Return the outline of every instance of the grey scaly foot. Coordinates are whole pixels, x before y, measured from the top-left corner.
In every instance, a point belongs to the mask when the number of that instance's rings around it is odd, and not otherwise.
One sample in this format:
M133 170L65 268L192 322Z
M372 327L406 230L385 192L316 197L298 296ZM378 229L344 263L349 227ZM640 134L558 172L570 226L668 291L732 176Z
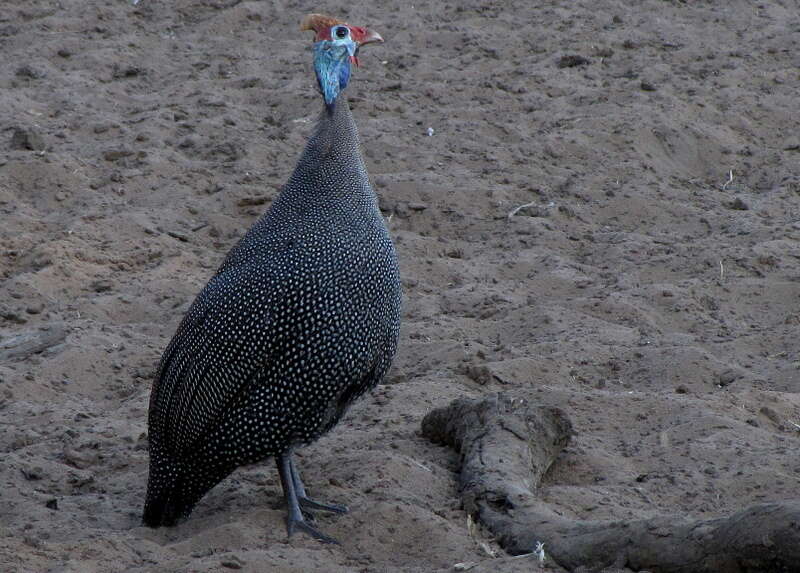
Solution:
M339 542L335 539L322 533L308 523L300 508L292 473L292 468L291 451L276 456L276 463L287 504L288 509L286 521L287 533L289 537L296 531L301 531L324 543L338 544Z
M322 543L340 545L338 540L321 532L303 519L291 522L291 517L287 517L287 532L289 538L296 531L300 531L305 533Z
M293 459L290 459L290 466L293 484L300 505L303 509L325 511L340 514L344 514L349 512L348 507L341 504L321 502L314 500L308 497L303 483L300 477Z
M302 508L309 510L317 510L340 514L345 514L349 512L349 510L347 506L339 504L327 503L320 502L307 498L299 498L299 503Z

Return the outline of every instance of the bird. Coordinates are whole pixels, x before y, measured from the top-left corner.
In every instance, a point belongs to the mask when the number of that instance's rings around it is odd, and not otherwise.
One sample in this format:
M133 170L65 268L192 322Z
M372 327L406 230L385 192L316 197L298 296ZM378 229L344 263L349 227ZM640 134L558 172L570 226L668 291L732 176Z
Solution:
M309 499L293 458L293 450L311 443L333 428L354 401L381 381L393 361L399 337L402 294L397 255L362 156L356 125L344 92L363 46L384 41L378 33L323 14L310 14L302 20L301 30L314 32L313 65L323 105L317 123L293 171L273 203L233 247L187 311L160 360L151 391L148 414L149 472L142 522L149 527L170 526L189 516L199 499L238 467L274 457L287 506L286 528L288 536L299 530L322 542L337 543L312 525L314 509L346 514L347 506Z

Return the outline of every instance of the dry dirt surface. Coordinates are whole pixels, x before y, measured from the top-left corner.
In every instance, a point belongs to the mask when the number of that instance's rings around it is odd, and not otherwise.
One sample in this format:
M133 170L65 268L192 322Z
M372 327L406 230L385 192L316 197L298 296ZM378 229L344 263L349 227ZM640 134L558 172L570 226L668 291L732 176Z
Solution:
M205 0L3 0L0 13L0 570L5 572L224 571L318 572L562 571L554 560L506 556L480 526L470 528L456 489L457 454L422 437L419 422L427 412L456 398L525 390L567 413L576 434L546 475L537 494L558 514L578 519L631 519L678 513L692 519L724 516L755 503L793 499L800 493L800 281L800 142L797 123L800 86L800 17L795 0L591 1L328 2ZM147 474L146 416L150 386L158 359L188 306L233 244L270 203L294 166L321 105L311 66L310 35L297 30L302 15L312 11L331 13L381 32L387 43L365 49L349 91L371 176L399 250L406 294L399 355L386 382L356 405L335 432L303 451L298 461L313 495L351 505L349 516L319 516L319 528L341 540L341 546L324 546L299 534L287 542L280 486L271 461L239 470L209 493L184 524L154 531L139 525Z

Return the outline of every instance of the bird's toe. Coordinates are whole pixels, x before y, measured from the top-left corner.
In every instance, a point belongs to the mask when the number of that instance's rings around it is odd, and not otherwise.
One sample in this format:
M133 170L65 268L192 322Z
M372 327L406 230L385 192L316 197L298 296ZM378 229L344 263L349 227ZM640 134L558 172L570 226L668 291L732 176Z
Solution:
M345 514L349 512L349 508L345 505L333 503L321 502L308 498L299 498L298 501L302 508L308 510L317 510L340 514Z
M323 533L308 523L304 520L291 520L287 522L287 529L288 537L290 537L296 532L302 532L323 543L330 544L340 545L338 540Z

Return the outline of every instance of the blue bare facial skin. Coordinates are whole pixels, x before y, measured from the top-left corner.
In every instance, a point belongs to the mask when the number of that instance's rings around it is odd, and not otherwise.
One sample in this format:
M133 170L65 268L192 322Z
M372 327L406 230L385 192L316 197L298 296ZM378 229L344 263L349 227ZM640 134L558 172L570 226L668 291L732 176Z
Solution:
M351 72L351 58L355 57L357 46L351 37L349 27L342 25L336 25L331 28L331 40L323 40L314 44L314 66L319 86L327 107L331 108L335 103L339 94L348 84Z

